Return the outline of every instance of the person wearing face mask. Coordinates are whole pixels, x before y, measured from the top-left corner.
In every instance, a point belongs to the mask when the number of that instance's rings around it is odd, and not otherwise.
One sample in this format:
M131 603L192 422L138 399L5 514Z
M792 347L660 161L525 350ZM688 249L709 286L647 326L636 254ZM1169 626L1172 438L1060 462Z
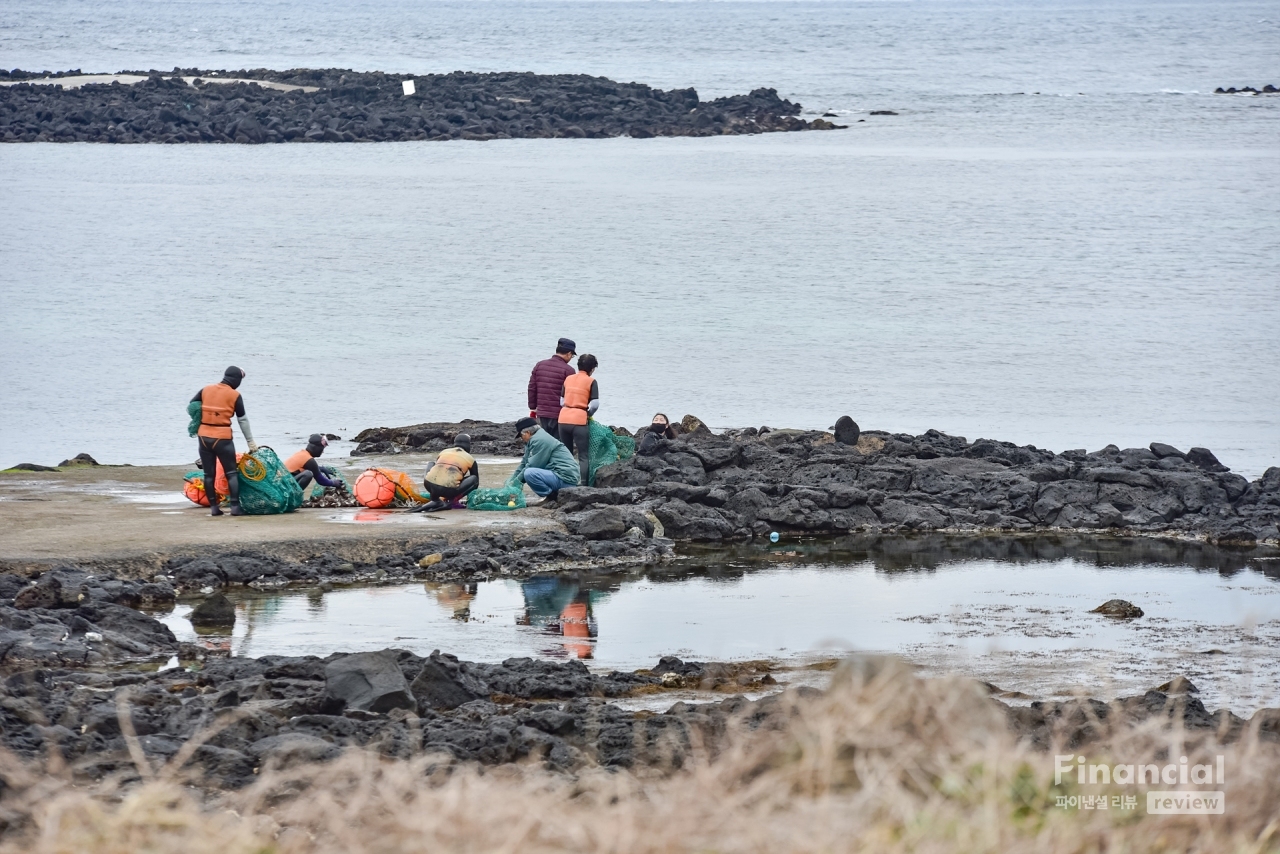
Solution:
M598 383L591 377L598 366L598 360L592 354L584 354L578 358L578 371L564 379L561 391L561 408L557 420L560 440L572 454L576 450L580 471L579 483L586 486L589 482L590 460L590 435L588 420L597 410L600 402Z
M331 478L316 461L323 453L329 441L323 434L316 433L309 437L307 446L286 459L284 463L285 467L294 477L304 494L313 481L326 488L335 488L341 491L345 491L345 484L339 479Z
M245 411L243 399L237 389L246 375L243 370L235 366L229 366L220 382L205 386L191 399L192 403L200 402L200 422L197 434L201 466L206 478L212 478L219 462L227 478L230 516L245 515L239 503L239 485L238 470L230 419L235 417L251 453L257 449ZM224 515L217 501L210 500L211 516Z
M637 454L649 455L655 452L661 439L674 439L678 434L677 428L671 424L667 416L662 413L656 413L653 418L651 424L642 430Z

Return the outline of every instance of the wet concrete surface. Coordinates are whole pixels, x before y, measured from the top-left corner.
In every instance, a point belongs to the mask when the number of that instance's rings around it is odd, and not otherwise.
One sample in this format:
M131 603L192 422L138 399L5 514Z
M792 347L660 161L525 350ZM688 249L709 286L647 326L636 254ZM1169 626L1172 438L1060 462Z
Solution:
M558 524L536 509L510 513L451 512L431 514L363 510L305 509L278 516L210 517L207 509L194 505L182 495L183 476L196 467L192 466L107 466L70 468L55 472L8 471L0 473L0 568L22 571L69 561L138 574L153 571L160 558L202 547L271 545L286 555L292 543L308 553L329 544L338 549L373 550L385 539L389 548L408 539L488 530L533 531L559 528ZM405 454L390 458L369 457L325 459L351 482L367 467L384 466L407 472L419 481L432 455ZM481 458L482 487L500 486L514 469L517 460Z

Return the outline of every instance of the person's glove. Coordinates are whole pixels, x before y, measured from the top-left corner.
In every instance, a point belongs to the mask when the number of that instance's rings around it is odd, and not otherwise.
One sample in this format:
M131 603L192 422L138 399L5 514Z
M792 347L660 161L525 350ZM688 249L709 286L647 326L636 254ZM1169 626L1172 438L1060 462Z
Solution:
M260 449L256 442L250 441L248 443L248 447L250 454L255 453Z
M529 413L529 417L534 418L538 417L537 416L536 410L531 410Z

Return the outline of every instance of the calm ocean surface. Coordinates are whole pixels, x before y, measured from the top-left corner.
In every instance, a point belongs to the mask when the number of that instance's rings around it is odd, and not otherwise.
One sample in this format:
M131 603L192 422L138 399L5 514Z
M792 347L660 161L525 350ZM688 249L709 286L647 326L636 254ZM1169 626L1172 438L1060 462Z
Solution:
M1280 84L1280 9L1273 3L602 3L122 1L10 3L0 14L0 66L33 69L344 67L421 73L459 69L591 73L718 96L770 85L811 112L837 111L849 131L709 139L540 140L434 144L212 146L0 145L0 467L90 452L102 462L179 463L195 456L186 428L185 401L232 362L249 371L243 391L258 440L287 450L306 433L468 417L507 419L523 414L528 370L564 334L600 358L601 419L635 428L657 410L695 413L714 426L826 427L847 412L865 428L984 436L1059 449L1164 442L1205 446L1250 478L1280 461L1280 97L1213 96L1214 87Z

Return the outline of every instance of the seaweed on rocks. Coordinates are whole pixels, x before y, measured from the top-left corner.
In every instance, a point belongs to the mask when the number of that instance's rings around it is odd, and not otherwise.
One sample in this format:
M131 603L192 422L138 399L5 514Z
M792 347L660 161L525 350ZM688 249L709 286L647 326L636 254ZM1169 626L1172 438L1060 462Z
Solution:
M38 77L67 78L79 73L36 74L19 70L3 73L0 88L0 140L11 142L217 143L352 142L420 140L485 140L520 138L580 138L732 135L780 131L827 130L839 127L821 119L808 122L798 117L802 106L779 97L775 89L759 88L747 94L702 101L694 89L663 90L586 75L458 72L418 76L331 69L217 71L175 68L172 72L122 72L146 77L139 84L89 83L80 86L30 82ZM413 80L415 92L406 95L404 83Z

